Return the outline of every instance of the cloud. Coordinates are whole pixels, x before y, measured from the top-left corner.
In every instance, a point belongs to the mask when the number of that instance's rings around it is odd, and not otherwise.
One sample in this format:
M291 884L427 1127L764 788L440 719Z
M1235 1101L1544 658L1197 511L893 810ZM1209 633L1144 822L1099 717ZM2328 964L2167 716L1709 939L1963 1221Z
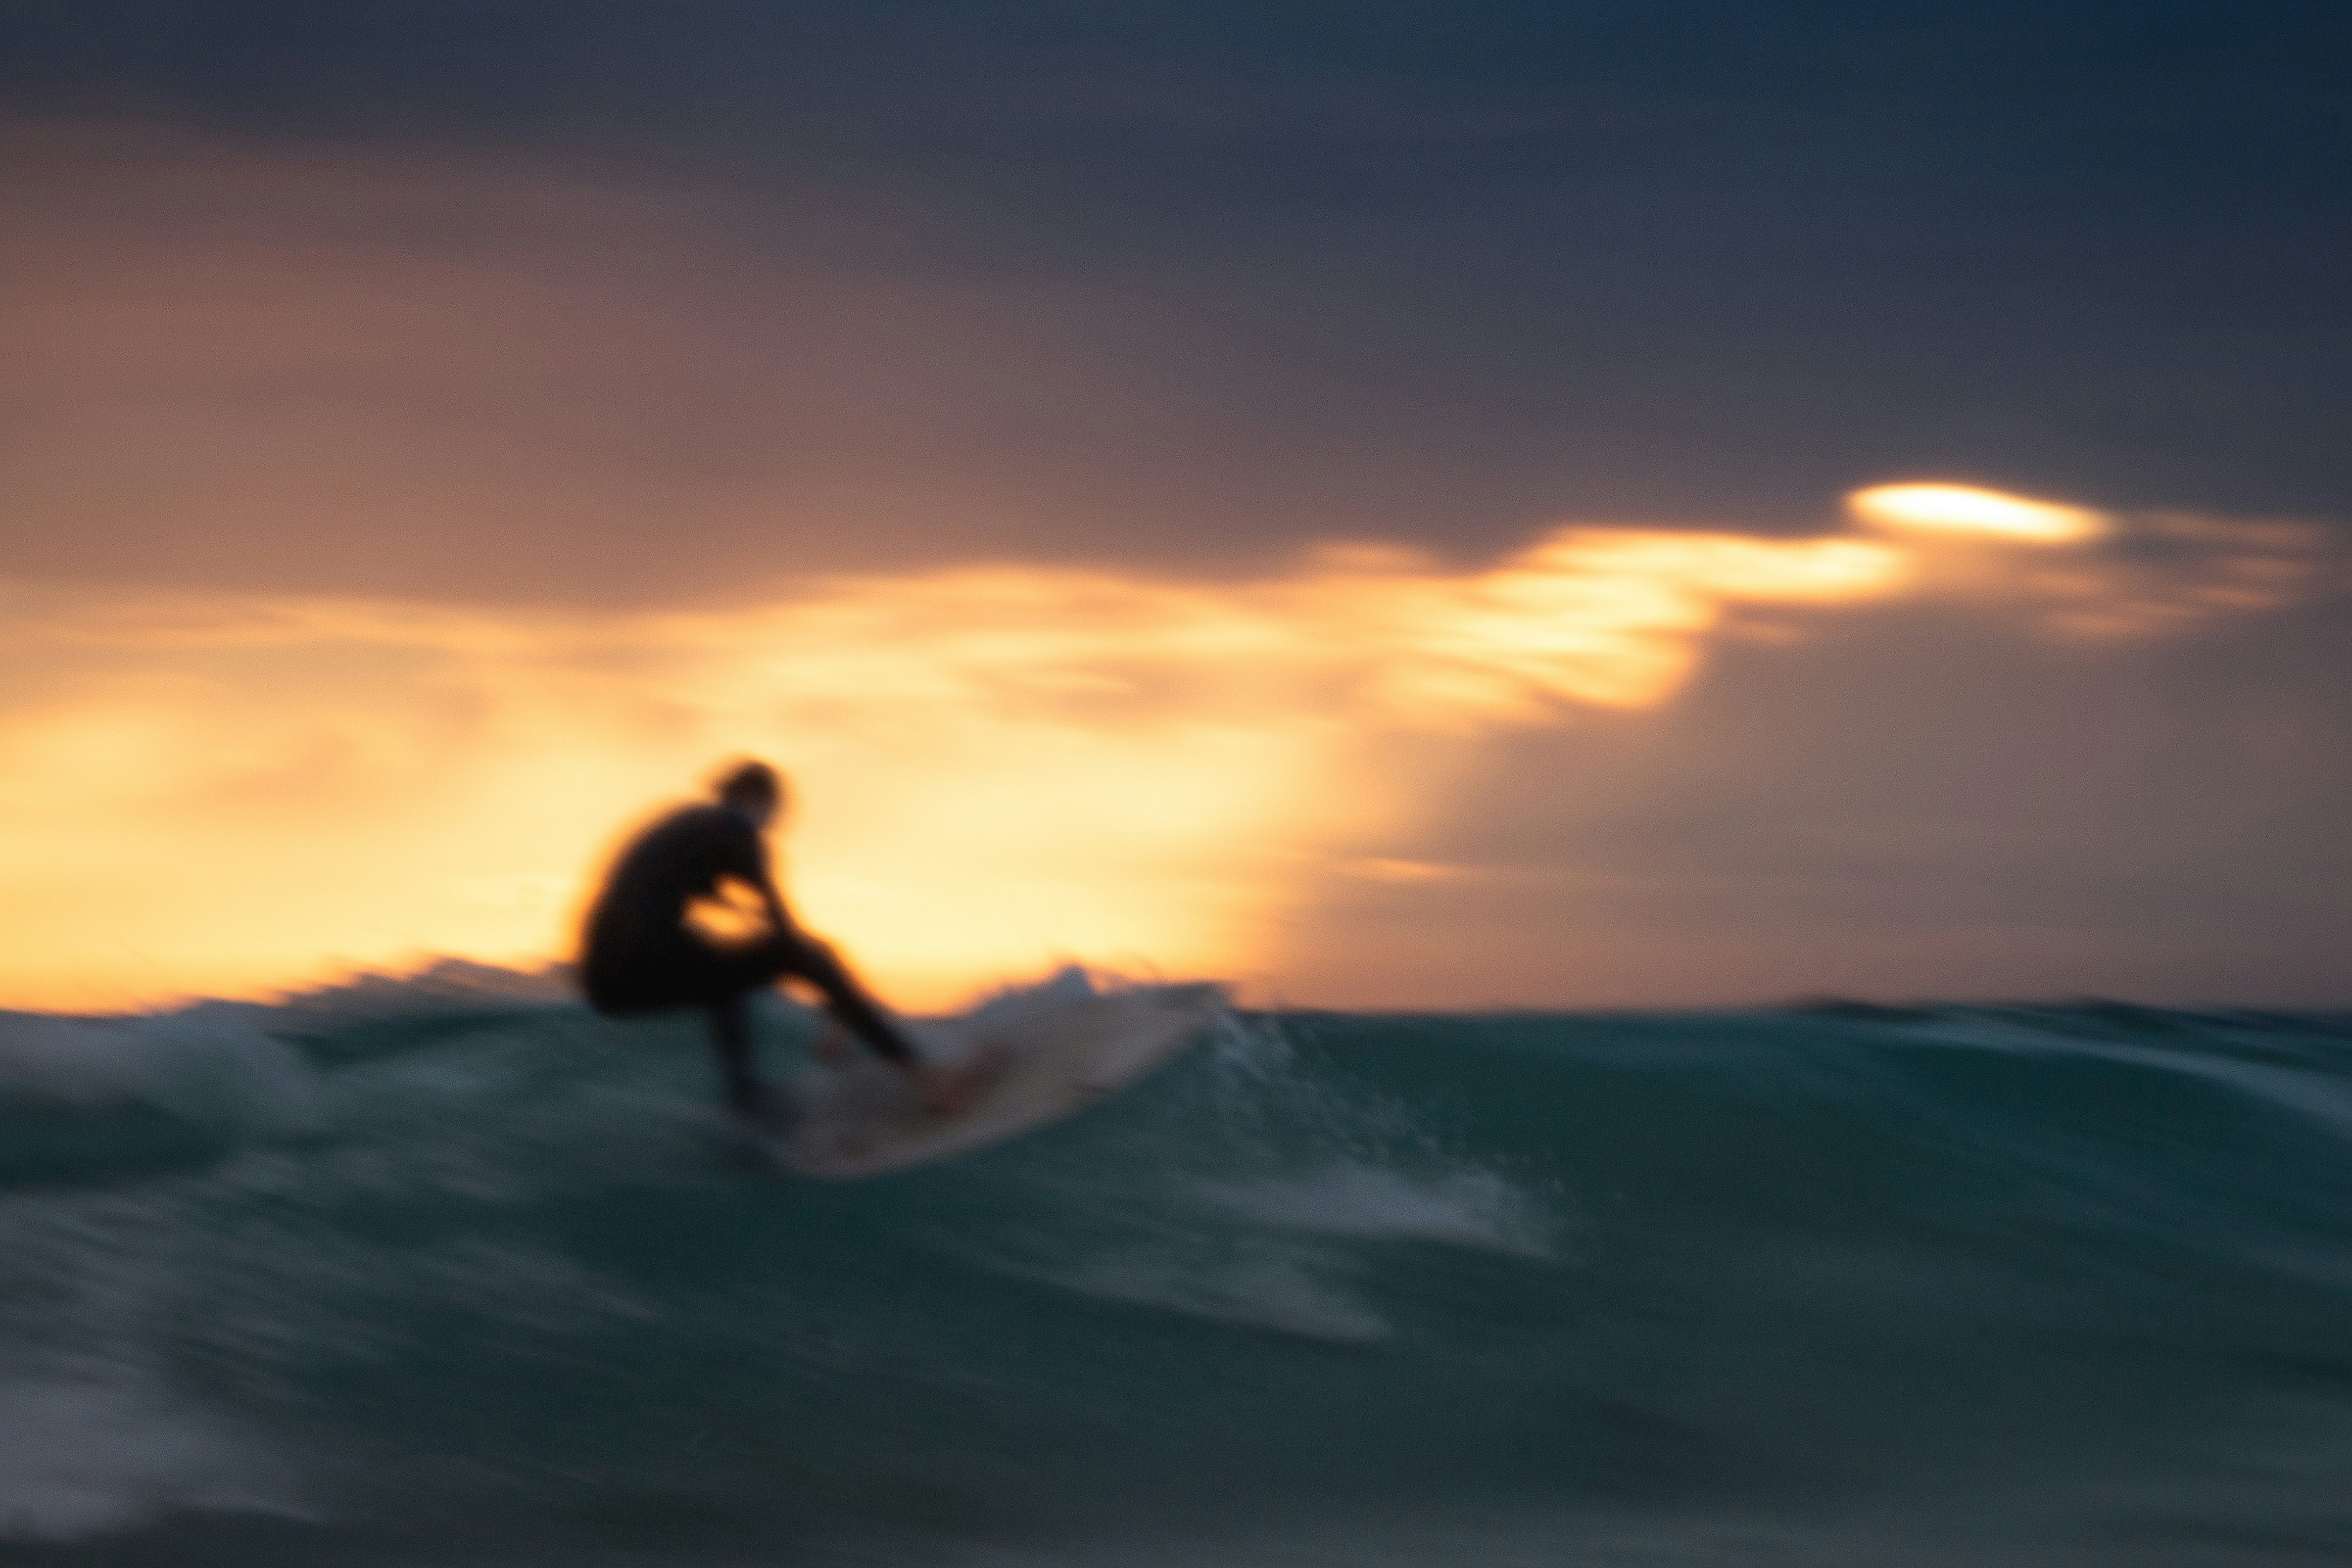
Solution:
M1405 891L1468 874L1396 847L1458 789L1489 736L1665 706L1721 648L1802 642L1835 615L1941 601L2032 638L2156 637L2328 587L2315 537L2284 526L2115 516L2063 539L1875 529L1790 539L1730 532L1562 526L1486 568L1461 570L1383 547L1332 547L1257 580L1213 582L1144 572L1004 564L805 578L757 602L638 612L456 606L392 600L16 586L5 603L14 645L26 653L0 687L0 902L23 914L0 947L0 998L47 1007L287 983L335 961L383 963L426 951L514 960L561 954L570 910L614 830L731 753L770 755L794 774L802 807L789 879L812 924L840 936L900 998L925 1003L1060 956L1223 975L1259 975L1306 889L1333 875Z
M989 266L932 210L835 181L726 184L686 172L431 145L258 141L153 124L0 119L11 148L0 192L15 220L0 237L0 575L432 598L642 604L807 574L989 556L1150 561L1196 570L1263 566L1358 502L1444 488L1364 464L1402 414L1393 396L1203 325L1199 290L1059 265Z
M2191 628L2218 618L2282 608L2341 576L2330 530L2311 522L2288 519L2237 519L2165 510L2116 513L2039 501L1951 484L1874 486L1848 497L1848 513L1868 529L1915 544L1936 593L2032 606L2045 629L2091 639L2131 638ZM2084 547L2104 541L2112 548L2018 551L1984 547L2005 544Z
M730 177L441 143L252 140L151 124L14 120L0 183L0 884L14 915L0 996L59 1004L257 986L410 952L551 955L599 843L727 753L773 754L803 785L793 881L810 913L916 999L1061 952L1265 978L1313 972L1332 1000L1368 995L1369 926L1309 921L1338 885L1425 915L1459 898L1523 896L1495 995L1534 985L1568 887L1626 889L1645 873L1582 840L1536 871L1456 852L1431 825L1544 796L1549 767L1488 777L1508 747L1676 715L1701 673L1805 667L1821 685L1710 722L1803 732L1836 696L1839 626L1898 627L1852 657L1911 672L1931 628L1958 617L2048 669L2282 614L2341 585L2341 559L2312 523L2089 507L1958 487L1937 471L1855 497L1851 528L1823 528L1787 498L1879 462L1853 444L1933 454L1871 422L1917 395L1919 353L1856 359L1805 331L1806 364L1675 291L1725 278L1712 248L1661 270L1579 211L1555 254L1486 248L1512 220L1360 231L1283 208L1194 251L1045 223L805 171ZM1250 132L1267 107L1171 78L1159 118L1211 140ZM1386 91L1341 84L1301 111L1339 139L1395 134ZM1731 766L1701 737L1630 793L1664 799ZM1717 837L1658 831L1730 862L1773 834L1751 809ZM2060 425L2000 405L1988 442L2031 452ZM1398 1000L1425 945L1382 950ZM2019 376L2074 408L2088 382ZM1914 822L1906 843L1969 852ZM1843 374L1851 405L1807 402Z

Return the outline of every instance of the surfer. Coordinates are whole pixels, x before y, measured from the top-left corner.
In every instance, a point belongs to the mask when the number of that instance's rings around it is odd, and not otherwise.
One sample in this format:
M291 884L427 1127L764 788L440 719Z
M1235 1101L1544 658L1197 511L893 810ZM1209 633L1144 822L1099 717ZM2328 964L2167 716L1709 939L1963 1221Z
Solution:
M590 1003L601 1013L619 1019L688 1006L703 1009L722 1071L729 1106L746 1124L772 1127L779 1116L752 1063L750 999L755 991L795 977L816 988L839 1023L909 1076L933 1115L953 1114L974 1087L968 1073L924 1061L828 945L798 929L774 885L764 835L784 803L782 779L767 764L746 760L718 780L715 801L673 810L637 835L615 860L586 921L580 977ZM766 929L751 940L724 945L704 938L688 922L691 903L718 896L723 883L738 883L759 898Z

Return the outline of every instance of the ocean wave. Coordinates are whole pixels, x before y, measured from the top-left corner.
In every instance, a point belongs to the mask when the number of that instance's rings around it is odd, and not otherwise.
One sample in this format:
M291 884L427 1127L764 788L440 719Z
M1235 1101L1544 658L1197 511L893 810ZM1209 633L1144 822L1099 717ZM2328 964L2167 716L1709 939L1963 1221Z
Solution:
M118 1531L180 1511L260 1513L296 1518L304 1516L284 1469L205 1417L172 1406L152 1390L128 1382L117 1369L105 1381L59 1378L33 1382L0 1382L0 1541L76 1541Z
M1542 1259L1552 1256L1547 1221L1530 1197L1493 1171L1471 1168L1424 1174L1345 1161L1294 1175L1251 1181L1204 1181L1199 1190L1204 1198L1257 1224L1328 1236L1423 1241Z
M2352 1029L2344 1019L2058 1006L1650 1015L1229 1015L1192 1050L1130 1092L1036 1135L959 1161L862 1183L801 1184L722 1158L706 1135L716 1076L693 1018L615 1025L564 998L559 977L448 970L417 979L365 978L277 1004L212 1004L138 1019L0 1018L0 1523L59 1563L168 1560L198 1538L239 1561L462 1561L641 1563L1151 1560L1430 1562L1484 1536L1434 1521L1530 1519L1490 1535L1499 1553L1738 1562L1743 1539L1811 1561L1933 1560L1887 1519L1954 1519L1949 1563L2258 1562L2352 1548ZM2239 1534L2198 1559L2145 1532L2167 1488L2191 1522ZM810 1026L782 1008L761 1021L778 1052ZM1051 992L1015 987L989 1003L999 1024ZM1395 1517L1373 1542L1339 1521Z

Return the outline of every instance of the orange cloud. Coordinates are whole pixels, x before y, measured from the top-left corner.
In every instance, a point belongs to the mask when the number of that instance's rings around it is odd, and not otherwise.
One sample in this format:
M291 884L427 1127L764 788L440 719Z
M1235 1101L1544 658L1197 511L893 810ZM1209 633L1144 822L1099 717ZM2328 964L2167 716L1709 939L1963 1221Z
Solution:
M2021 610L2060 633L2145 634L2277 604L2314 580L2316 545L2296 530L2153 517L2052 538L1997 528L1957 544L1941 529L1803 538L1564 527L1486 570L1449 571L1392 550L1329 549L1280 578L1223 586L1131 573L1003 565L800 581L758 605L630 615L436 606L376 600L12 588L1 601L20 659L0 686L0 999L17 1007L105 1007L184 992L250 992L340 964L384 965L429 952L524 962L559 956L595 856L621 826L733 752L773 757L799 785L787 881L810 924L842 938L897 1000L921 1006L1057 956L1223 975L1250 974L1298 885L1320 870L1404 885L1445 880L1449 869L1383 856L1383 841L1431 807L1496 727L1559 722L1582 706L1643 708L1667 701L1745 615L1769 612L1778 636L1801 635L1805 614L1954 591Z
M2109 531L2110 524L2103 515L2090 509L2017 497L1970 486L1945 484L1900 484L1876 486L1854 492L1848 498L1848 509L1860 522L1895 533L1981 537L2030 543L2071 544L2095 538Z

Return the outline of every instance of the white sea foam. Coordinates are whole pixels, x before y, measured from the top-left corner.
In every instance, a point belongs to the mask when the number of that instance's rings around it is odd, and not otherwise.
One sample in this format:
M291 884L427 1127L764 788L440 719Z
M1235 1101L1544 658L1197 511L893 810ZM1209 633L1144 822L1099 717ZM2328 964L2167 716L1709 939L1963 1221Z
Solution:
M1549 1257L1551 1249L1540 1212L1517 1189L1493 1172L1465 1168L1427 1176L1361 1163L1337 1163L1304 1175L1200 1182L1198 1191L1210 1201L1264 1225L1329 1236L1418 1240L1531 1258Z
M1216 1322L1340 1343L1371 1343L1388 1336L1390 1324L1301 1256L1265 1251L1204 1263L1172 1251L1140 1249L1108 1255L1050 1276L1055 1282L1083 1294Z
M0 1014L0 1104L59 1105L84 1109L138 1103L193 1120L276 1128L299 1126L316 1119L321 1096L316 1076L293 1049L247 1025L195 1013L117 1019L80 1019L16 1013Z
M1341 1150L1340 1140L1386 1113L1401 1136L1417 1132L1408 1113L1390 1104L1339 1099L1294 1072L1295 1054L1279 1029L1225 1014L1202 1057L1208 1073L1192 1088L1193 1113L1177 1123L1130 1124L1118 1155L1038 1175L1017 1206L1055 1221L1001 1232L981 1245L961 1238L954 1249L1001 1270L1046 1281L1078 1293L1209 1321L1339 1343L1368 1344L1388 1337L1391 1326L1368 1296L1381 1265L1371 1249L1381 1243L1422 1242L1535 1260L1551 1257L1550 1227L1542 1208L1501 1176L1475 1166L1409 1154L1392 1160ZM1040 986L1000 994L972 1016L994 1019L1079 990L1095 991L1096 978L1074 968ZM1074 1257L1100 1221L1125 1236L1108 1249Z
M485 1012L524 1011L572 1003L577 994L568 969L558 967L526 972L446 956L407 973L354 972L311 988L289 994L271 1006L280 1019L306 1027L331 1027L383 1019L406 1019Z
M1008 984L984 995L962 1013L912 1021L912 1026L925 1048L951 1058L979 1039L1019 1034L1029 1023L1064 1016L1073 1002L1117 993L1153 989L1159 984L1073 964L1065 966L1041 980Z
M2214 1052L2201 1038L2194 1050L2168 1044L2115 1040L2035 1029L2029 1024L1995 1018L1969 1017L1906 1035L1908 1043L1934 1048L1957 1048L2019 1055L2073 1056L2199 1078L2315 1123L2337 1137L2352 1136L2352 1095L2341 1082L2305 1069L2243 1060Z
M1471 1168L1424 1176L1368 1164L1339 1162L1300 1175L1192 1180L1174 1189L1261 1228L1256 1235L1205 1250L1191 1226L1169 1227L1155 1239L1045 1273L1055 1283L1081 1293L1218 1322L1343 1343L1372 1343L1390 1334L1390 1324L1350 1287L1362 1260L1344 1248L1345 1241L1412 1240L1541 1260L1551 1254L1541 1215L1524 1196L1495 1174Z
M299 1514L282 1470L257 1452L192 1415L174 1410L150 1391L119 1382L59 1380L0 1384L0 1540L75 1540L122 1528L171 1510L195 1510Z

